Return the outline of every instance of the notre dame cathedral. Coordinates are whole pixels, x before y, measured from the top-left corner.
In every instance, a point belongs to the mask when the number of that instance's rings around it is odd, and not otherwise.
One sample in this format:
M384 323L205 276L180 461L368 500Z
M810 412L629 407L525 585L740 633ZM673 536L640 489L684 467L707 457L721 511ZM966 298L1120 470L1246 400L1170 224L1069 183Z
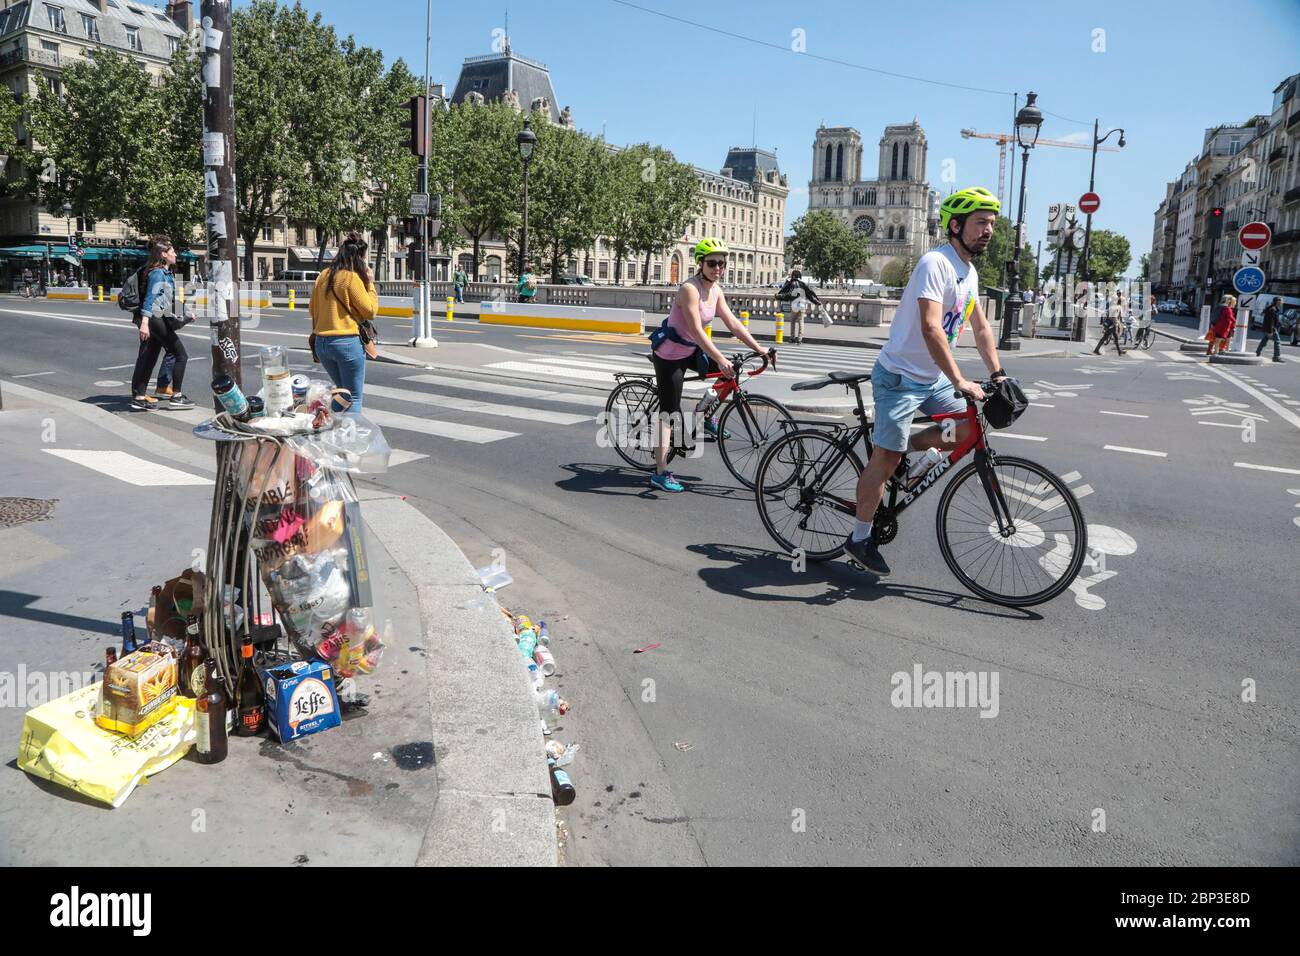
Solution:
M878 279L887 263L897 260L914 262L944 240L938 228L939 194L931 190L926 179L927 141L923 130L915 118L910 124L887 126L880 140L878 177L866 179L863 168L863 146L859 131L849 127L819 127L814 145L813 178L809 185L809 210L828 209L871 240L871 258L856 278Z

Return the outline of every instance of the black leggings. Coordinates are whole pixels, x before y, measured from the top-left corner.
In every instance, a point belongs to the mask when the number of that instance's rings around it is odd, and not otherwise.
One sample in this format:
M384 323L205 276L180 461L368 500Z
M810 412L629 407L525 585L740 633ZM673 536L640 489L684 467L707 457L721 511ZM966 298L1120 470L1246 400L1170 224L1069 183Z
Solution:
M176 333L168 328L164 319L151 316L148 320L149 338L140 344L136 363L132 378L132 397L140 397L146 395L149 381L160 353L164 350L175 356L175 366L172 376L172 387L175 392L181 392L187 360L186 349Z
M696 359L694 355L675 360L662 359L656 352L653 357L661 413L669 414L680 414L685 373L696 371ZM709 357L709 373L717 373L720 367Z

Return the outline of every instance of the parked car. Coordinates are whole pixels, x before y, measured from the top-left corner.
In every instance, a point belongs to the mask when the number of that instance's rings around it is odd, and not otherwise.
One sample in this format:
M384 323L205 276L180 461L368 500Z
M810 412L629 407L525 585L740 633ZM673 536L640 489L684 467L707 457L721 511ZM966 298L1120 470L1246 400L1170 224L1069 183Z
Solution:
M1188 316L1193 316L1197 314L1189 304L1181 301L1177 303L1177 309L1176 307L1177 314Z
M320 275L320 270L283 270L276 275L276 281L315 281Z
M564 285L594 285L593 279L585 275L567 274L559 276L559 284Z

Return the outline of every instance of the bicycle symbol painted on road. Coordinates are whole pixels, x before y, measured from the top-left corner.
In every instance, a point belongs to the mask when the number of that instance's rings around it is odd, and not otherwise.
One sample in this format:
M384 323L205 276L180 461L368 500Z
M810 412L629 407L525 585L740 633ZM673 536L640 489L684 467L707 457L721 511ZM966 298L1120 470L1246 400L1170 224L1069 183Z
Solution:
M1136 539L1121 530L1106 525L1087 524L1089 546L1083 565L1094 572L1086 576L1082 573L1070 584L1070 590L1074 592L1076 604L1080 607L1089 610L1103 610L1107 605L1106 599L1092 592L1093 588L1117 576L1118 572L1106 568L1106 557L1111 556L1129 556L1137 551ZM1064 535L1056 536L1056 549L1038 560L1048 574L1058 573L1057 568L1067 566L1071 556L1069 543Z

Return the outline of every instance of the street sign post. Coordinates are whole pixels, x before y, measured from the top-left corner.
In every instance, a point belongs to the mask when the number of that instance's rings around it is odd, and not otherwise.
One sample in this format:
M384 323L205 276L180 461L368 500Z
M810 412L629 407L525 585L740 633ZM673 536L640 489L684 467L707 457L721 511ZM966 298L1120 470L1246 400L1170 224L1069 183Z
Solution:
M409 215L414 216L424 216L428 215L429 209L429 195L426 193L414 193L410 195L409 206Z
M1078 206L1079 210L1087 215L1091 215L1097 212L1100 206L1100 199L1099 195L1093 192L1089 192L1082 195L1078 202Z
M1247 250L1261 250L1271 242L1272 235L1271 230L1267 224L1263 222L1256 221L1247 224L1240 229L1238 237L1241 245Z
M1253 251L1249 249L1244 249L1241 255L1240 265L1243 267L1254 266L1259 266L1262 256L1262 252L1258 251Z

